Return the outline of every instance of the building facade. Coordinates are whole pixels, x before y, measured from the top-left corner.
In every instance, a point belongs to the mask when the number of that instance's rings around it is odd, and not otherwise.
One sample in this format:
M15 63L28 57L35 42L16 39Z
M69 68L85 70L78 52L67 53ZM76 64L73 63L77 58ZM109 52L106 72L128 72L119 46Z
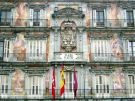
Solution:
M79 0L81 1L71 0L25 0L18 2L15 0L7 0L7 2L0 2L0 99L12 101L12 100L25 101L23 100L34 101L41 101L52 100L52 67L55 67L56 89L55 87L56 100L71 100L75 99L80 101L85 100L94 101L117 101L121 100L126 101L135 101L135 0L121 0ZM60 92L61 68L64 63L65 85L65 92L63 96L60 96ZM76 70L78 84L77 97L74 97L73 86L74 80L73 76L74 72L74 66Z

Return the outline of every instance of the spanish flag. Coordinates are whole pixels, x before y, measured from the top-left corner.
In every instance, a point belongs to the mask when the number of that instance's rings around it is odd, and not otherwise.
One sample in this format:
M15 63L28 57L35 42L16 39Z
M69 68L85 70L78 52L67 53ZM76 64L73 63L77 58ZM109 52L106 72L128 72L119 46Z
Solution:
M64 72L64 65L62 65L61 75L60 86L60 96L62 96L64 94L65 90L65 85Z

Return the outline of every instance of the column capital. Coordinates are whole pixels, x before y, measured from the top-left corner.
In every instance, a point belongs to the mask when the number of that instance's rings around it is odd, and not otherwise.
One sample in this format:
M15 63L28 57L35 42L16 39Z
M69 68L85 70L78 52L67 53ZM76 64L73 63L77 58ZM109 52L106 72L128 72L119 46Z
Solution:
M79 26L78 29L81 34L85 29L85 27L81 26Z
M61 27L55 26L52 28L55 32L59 32L58 31L60 28Z

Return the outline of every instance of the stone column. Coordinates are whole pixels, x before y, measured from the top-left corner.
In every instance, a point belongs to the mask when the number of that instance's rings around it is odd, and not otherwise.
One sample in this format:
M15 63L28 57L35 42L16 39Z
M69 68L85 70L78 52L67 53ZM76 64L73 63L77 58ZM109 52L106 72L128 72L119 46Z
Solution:
M58 29L60 28L56 27L53 29L55 30L54 33L54 52L58 52L60 50L59 48L60 42L59 44L60 39L59 41L59 36Z
M77 42L79 46L76 47L80 49L76 49L80 52L83 52L83 32L84 28L83 27L79 27L78 29L79 31L78 35L79 33L78 38L78 40L76 40L80 42Z

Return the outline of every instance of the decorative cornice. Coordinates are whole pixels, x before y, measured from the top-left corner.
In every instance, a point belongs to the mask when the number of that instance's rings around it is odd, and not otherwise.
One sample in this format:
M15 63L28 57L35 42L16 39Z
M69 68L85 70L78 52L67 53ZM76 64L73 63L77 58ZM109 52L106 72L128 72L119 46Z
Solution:
M14 3L6 2L2 2L0 5L0 10L12 10L10 9L15 8L15 4Z
M30 3L32 2L28 3L28 7L34 9L41 10L39 9L44 9L49 6L49 5L45 3L41 3L37 4L39 3L35 4L37 3Z
M88 8L90 8L98 10L99 9L100 10L105 9L111 4L105 3L89 3L87 4Z
M66 7L68 8L64 8L57 11L54 11L54 15L53 13L52 15L53 18L66 17L70 17L68 18L73 17L84 18L85 16L82 11L74 9L75 8Z
M8 75L14 71L16 70L12 68L0 68L0 75Z
M48 68L44 69L42 68L41 70L39 67L37 68L30 67L32 68L27 68L23 69L24 72L30 75L38 75L36 74L41 75L42 75L50 69Z
M124 9L135 9L135 2L129 1L131 2L124 1L126 2L121 2L117 3L118 6Z

